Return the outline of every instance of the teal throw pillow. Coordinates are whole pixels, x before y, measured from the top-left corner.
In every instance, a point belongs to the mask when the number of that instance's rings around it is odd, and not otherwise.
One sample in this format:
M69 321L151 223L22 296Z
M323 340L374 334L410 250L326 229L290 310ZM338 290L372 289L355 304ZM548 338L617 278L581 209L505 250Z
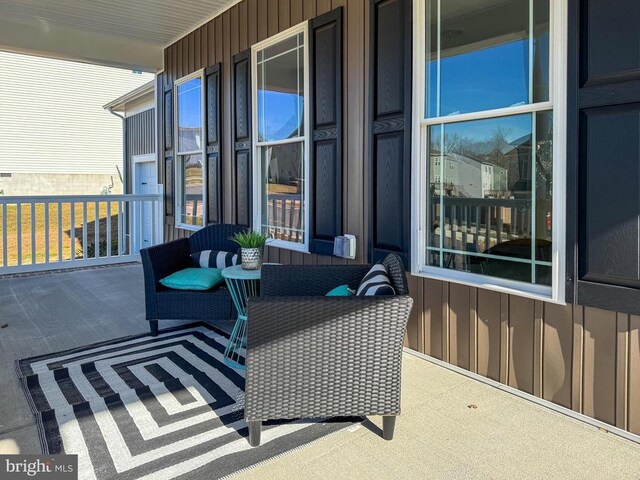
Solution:
M186 268L170 275L160 280L161 284L168 288L180 290L208 290L224 281L221 273L221 269L213 268Z
M344 297L353 296L353 292L348 288L348 285L342 285L333 289L326 294L326 296L339 296Z

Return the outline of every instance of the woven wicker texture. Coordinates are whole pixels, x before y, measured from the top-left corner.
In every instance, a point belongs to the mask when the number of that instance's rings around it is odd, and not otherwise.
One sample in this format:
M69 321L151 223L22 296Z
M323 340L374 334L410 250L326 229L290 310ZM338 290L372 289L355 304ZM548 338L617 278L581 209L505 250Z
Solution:
M394 415L400 413L401 365L404 334L413 300L407 295L372 297L322 297L333 287L347 283L352 287L357 285L370 266L357 266L264 266L262 281L262 297L249 300L249 309L245 416L249 420L367 415ZM306 296L297 296L301 290ZM400 284L393 288L405 288Z
M222 224L205 227L189 237L144 249L140 252L143 266L145 289L146 320L172 319L179 320L228 320L236 316L228 290L224 286L204 292L182 291L170 290L159 284L159 280L177 271L192 266L193 262L189 254L205 250L218 250L234 252L238 250L237 245L228 239L235 233L244 231L245 227Z
M386 268L395 291L399 295L408 295L409 293L406 271L405 271L403 262L399 256L393 253L387 255L383 261L383 264Z
M360 282L371 267L367 265L357 265L335 266L326 265L322 266L268 265L263 265L262 272L261 295L265 297L282 296L323 296L335 287L346 284L352 289L356 290Z
M192 234L189 238L190 249L193 254L204 250L214 250L232 252L239 252L239 245L229 239L235 234L246 231L246 227L227 224L220 224L206 227Z

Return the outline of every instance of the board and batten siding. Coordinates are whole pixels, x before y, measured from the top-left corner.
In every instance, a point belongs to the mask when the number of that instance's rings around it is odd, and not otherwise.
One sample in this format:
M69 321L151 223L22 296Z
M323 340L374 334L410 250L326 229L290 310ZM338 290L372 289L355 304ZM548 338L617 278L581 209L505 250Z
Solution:
M572 304L562 306L460 285L410 276L409 287L415 302L408 328L407 346L413 349L639 435L640 433L640 317Z
M362 127L365 116L365 27L363 20L368 4L365 0L244 0L172 45L165 50L165 69L158 77L156 86L157 92L165 92L165 86L186 75L202 68L221 63L222 73L222 162L223 222L235 223L236 207L233 202L236 181L234 177L232 159L232 77L233 57L256 43L299 23L310 19L339 7L343 7L343 77L344 91L350 94L343 99L343 151L342 204L344 233L354 233L357 237L358 260L363 262L365 218L363 199L364 191L364 159L365 133ZM266 248L266 260L283 263L344 264L347 260L317 255L310 255L273 248ZM165 240L189 236L189 231L175 228L171 225L165 225ZM159 138L163 138L161 134L163 109L159 108ZM159 177L164 179L164 164L160 160ZM162 144L157 151L165 151Z
M405 341L408 347L634 433L640 435L640 317L576 305L562 306L460 285L408 275L410 290L415 302ZM232 57L254 44L289 27L340 6L344 7L343 28L343 103L344 126L343 159L343 230L357 236L357 263L367 262L369 245L375 244L370 237L371 195L368 189L372 138L368 132L373 114L370 110L370 24L372 7L369 0L244 0L165 50L165 70L157 78L157 91L163 92L166 85L194 71L220 62L222 66L222 155L223 221L234 223L232 145ZM266 261L290 264L342 264L346 260L327 256L309 255L267 247ZM165 240L187 236L189 232L165 225ZM392 10L408 0L375 0L375 4ZM165 167L160 161L159 178L163 178ZM398 72L387 72L390 78Z
M127 137L126 141L127 169L128 173L127 178L126 193L133 193L132 181L133 175L133 157L137 155L151 154L156 152L155 112L155 108L151 108L132 115L126 118L126 123Z
M117 181L116 165L122 168L122 121L102 108L110 101L148 82L153 78L151 74L134 74L132 71L12 53L0 52L0 148L0 172L27 174L112 174Z

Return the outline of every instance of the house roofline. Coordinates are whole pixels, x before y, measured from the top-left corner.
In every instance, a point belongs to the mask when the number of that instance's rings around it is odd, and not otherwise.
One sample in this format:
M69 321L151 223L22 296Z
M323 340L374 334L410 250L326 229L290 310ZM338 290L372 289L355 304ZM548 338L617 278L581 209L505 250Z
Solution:
M102 107L106 110L112 109L117 110L121 109L127 103L142 97L149 93L153 93L155 88L155 77L154 79L129 92L106 104Z

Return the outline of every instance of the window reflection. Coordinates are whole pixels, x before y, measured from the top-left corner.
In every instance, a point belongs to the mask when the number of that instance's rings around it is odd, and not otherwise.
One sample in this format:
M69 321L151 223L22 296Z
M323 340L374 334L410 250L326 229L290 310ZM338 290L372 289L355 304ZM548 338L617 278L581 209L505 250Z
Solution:
M429 130L429 186L427 222L430 227L427 249L427 260L429 265L484 274L532 283L550 285L551 279L552 144L552 111L433 126Z
M176 176L179 189L177 193L179 223L183 225L202 226L204 213L203 159L202 96L202 80L199 76L177 85L177 149Z
M203 226L203 163L201 154L182 155L182 161L184 169L181 186L182 202L181 223L188 225Z
M178 100L177 98L178 112L178 152L192 152L202 150L202 108L201 85L201 78L198 77L181 84L177 88Z
M304 168L303 163L304 155L302 142L260 148L263 177L265 181L262 194L262 231L272 238L298 243L304 243Z
M257 73L258 77L258 142L281 140L300 137L304 135L303 111L304 107L304 57L303 34L299 34L264 50L258 53Z
M549 0L492 0L480 2L459 2L436 0L428 0L427 4L426 69L427 88L426 97L426 114L428 118L481 111L540 102L549 100L549 29L550 7Z

